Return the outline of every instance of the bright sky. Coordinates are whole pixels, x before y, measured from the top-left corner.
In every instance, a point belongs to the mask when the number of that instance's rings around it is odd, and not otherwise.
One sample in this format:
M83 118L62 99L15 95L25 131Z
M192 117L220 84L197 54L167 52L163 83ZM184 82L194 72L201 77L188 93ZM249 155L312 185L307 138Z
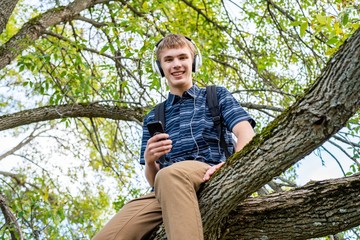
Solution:
M313 153L308 156L299 162L300 164L299 168L297 172L299 176L297 180L297 184L302 185L306 184L309 180L321 180L333 178L339 178L344 176L336 160L332 158L329 154L323 152L324 165L322 164L321 159ZM339 150L337 148L333 147L329 143L325 143L325 147L330 150L332 154L336 156L340 162L345 172L345 173L349 171L349 167L354 163L343 153ZM351 153L348 151L350 155Z

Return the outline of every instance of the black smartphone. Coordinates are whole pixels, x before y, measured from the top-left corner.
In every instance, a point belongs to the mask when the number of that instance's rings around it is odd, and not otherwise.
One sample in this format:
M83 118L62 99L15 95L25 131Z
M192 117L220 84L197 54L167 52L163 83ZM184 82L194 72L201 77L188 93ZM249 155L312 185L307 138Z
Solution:
M151 122L147 124L147 127L149 132L151 136L151 137L155 135L160 133L164 133L164 129L161 121L153 121L155 122Z

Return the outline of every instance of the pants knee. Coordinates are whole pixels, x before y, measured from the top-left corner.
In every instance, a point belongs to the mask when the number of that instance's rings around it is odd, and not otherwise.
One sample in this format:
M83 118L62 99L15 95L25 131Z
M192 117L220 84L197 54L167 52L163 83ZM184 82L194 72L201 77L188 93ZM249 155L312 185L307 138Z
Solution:
M181 174L181 171L173 167L166 167L162 169L156 174L155 181L155 186L159 184L159 183L166 182L168 183L180 178Z
M176 186L185 185L192 186L196 191L200 185L204 181L202 179L209 165L201 162L193 161L184 161L182 162L176 163L168 167L161 169L157 174L155 178L155 189L162 187L171 186Z

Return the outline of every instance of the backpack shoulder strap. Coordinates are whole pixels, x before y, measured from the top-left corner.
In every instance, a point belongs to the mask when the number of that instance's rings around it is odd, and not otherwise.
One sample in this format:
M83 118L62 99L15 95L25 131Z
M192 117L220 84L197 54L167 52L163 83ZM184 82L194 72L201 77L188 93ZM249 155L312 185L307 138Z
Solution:
M216 88L216 85L206 86L206 98L207 104L212 115L214 123L217 125L220 123L221 123L220 115L220 111L218 103Z
M206 86L206 99L208 107L211 113L215 128L216 128L220 142L220 146L224 149L226 158L227 158L231 155L228 149L225 139L223 127L222 122L222 118L220 114L220 109L217 96L216 85Z
M166 126L165 117L165 101L160 103L155 106L155 121L161 121L162 124L165 131L165 124Z
M165 117L165 101L160 103L155 106L155 121L161 121L161 122L163 126L164 131L166 131L165 126L166 126ZM159 159L160 168L163 168L166 161L165 156L166 155L162 155Z

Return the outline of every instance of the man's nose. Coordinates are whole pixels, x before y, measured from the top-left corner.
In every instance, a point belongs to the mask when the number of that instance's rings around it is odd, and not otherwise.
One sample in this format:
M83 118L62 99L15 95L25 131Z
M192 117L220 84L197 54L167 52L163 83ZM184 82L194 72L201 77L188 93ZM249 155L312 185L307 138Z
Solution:
M181 65L181 64L180 60L175 58L173 62L173 66L174 68L182 66Z

